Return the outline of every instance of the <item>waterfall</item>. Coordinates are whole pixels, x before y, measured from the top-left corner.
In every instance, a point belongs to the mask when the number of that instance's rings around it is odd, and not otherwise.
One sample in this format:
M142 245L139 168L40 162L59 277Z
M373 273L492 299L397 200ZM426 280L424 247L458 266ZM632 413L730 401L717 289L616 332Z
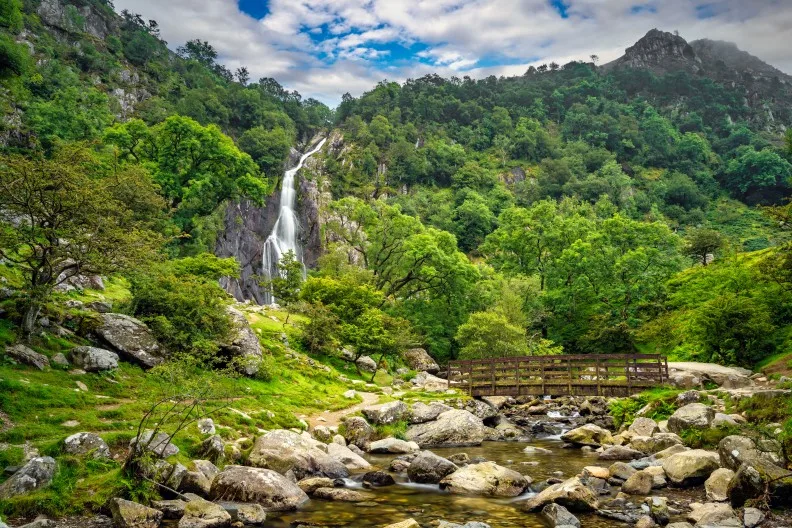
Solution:
M278 272L278 265L282 256L289 251L293 251L297 259L302 263L302 252L297 240L299 229L299 223L294 209L296 196L295 181L296 174L303 166L306 160L321 149L327 138L320 141L315 148L301 156L298 164L294 167L285 171L281 190L279 215L271 233L265 243L263 253L263 277L269 281ZM270 291L264 293L264 304L269 304L277 302Z

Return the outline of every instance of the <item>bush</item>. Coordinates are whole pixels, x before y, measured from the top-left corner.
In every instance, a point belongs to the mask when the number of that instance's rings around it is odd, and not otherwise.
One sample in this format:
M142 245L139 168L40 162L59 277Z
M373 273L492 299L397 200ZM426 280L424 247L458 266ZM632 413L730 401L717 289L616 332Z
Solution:
M25 46L17 44L11 37L4 35L0 35L0 78L6 78L23 74L28 69L29 59L29 55Z

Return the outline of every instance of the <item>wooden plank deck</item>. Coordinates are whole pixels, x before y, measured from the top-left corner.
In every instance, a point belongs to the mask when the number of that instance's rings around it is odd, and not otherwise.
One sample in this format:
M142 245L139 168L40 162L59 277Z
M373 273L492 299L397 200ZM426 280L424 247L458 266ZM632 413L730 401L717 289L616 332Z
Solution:
M520 395L549 396L627 396L654 387L663 385L668 379L668 362L664 356L656 354L587 354L583 355L534 356L450 361L448 368L448 387L464 391L472 396L516 396Z

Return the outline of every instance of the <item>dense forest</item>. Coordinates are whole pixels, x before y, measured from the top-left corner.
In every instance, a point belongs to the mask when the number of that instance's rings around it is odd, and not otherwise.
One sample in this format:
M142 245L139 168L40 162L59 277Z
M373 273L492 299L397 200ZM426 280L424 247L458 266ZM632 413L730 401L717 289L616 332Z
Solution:
M212 44L194 39L174 52L161 40L156 22L125 11L117 16L107 0L63 0L54 14L35 0L13 0L0 3L0 265L3 336L35 335L41 318L63 319L52 299L61 282L92 273L109 277L131 293L122 310L146 322L165 346L213 365L232 322L224 307L229 299L217 280L239 274L239 262L213 255L226 206L244 198L262 206L277 189L292 147L303 150L319 137L333 138L302 177L320 182L333 198L323 212L323 255L305 277L294 255L284 255L281 275L268 283L285 309L301 314L301 346L311 354L333 356L344 350L388 361L410 346L423 345L437 359L560 353L662 352L675 357L749 366L775 354L792 353L792 240L789 235L792 165L791 100L748 101L740 89L682 71L658 74L646 70L598 67L596 60L544 65L512 78L446 79L433 75L400 83L384 81L358 98L346 94L337 110L288 90L272 79L250 80L246 67L232 72L220 64Z

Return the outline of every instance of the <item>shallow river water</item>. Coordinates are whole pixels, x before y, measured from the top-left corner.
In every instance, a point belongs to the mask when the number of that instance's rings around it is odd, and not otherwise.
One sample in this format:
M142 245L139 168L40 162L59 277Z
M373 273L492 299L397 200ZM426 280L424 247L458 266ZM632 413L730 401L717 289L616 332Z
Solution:
M545 527L539 515L520 511L519 504L531 494L511 499L505 499L454 495L441 491L437 486L413 484L396 475L397 485L367 491L375 495L374 504L367 505L311 500L302 509L295 512L268 514L267 526L282 528L297 525L301 521L310 526L357 528L378 527L412 518L423 524L438 519L460 523L475 521L488 523L492 528ZM516 470L537 482L559 475L553 473L560 471L564 480L578 474L585 465L609 466L610 462L600 462L594 454L575 449L564 449L560 440L551 438L528 443L510 442L487 442L477 447L432 449L434 453L444 457L464 451L472 458L478 456ZM628 525L591 514L578 516L584 528L608 528ZM678 491L667 489L653 492L674 499L703 499L703 492L686 492L683 498ZM386 470L395 455L367 455L367 459L378 469ZM551 453L526 454L522 450L529 445L549 449ZM643 499L635 497L636 504Z

